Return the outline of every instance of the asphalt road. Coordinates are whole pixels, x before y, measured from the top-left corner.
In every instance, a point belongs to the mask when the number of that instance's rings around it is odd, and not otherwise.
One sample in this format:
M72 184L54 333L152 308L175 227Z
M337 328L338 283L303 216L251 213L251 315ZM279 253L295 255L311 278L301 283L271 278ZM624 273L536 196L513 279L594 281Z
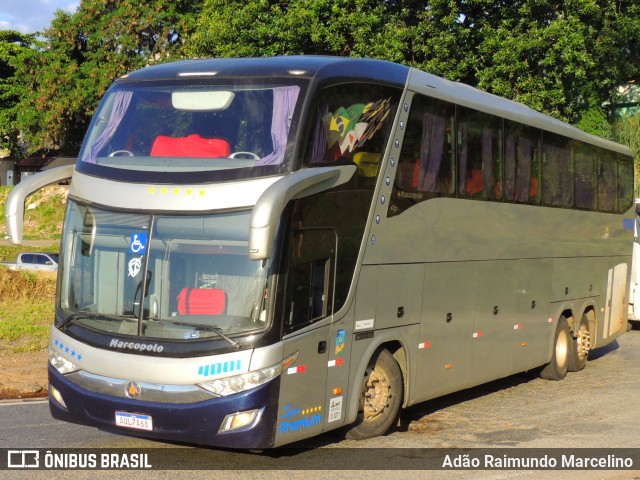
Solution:
M633 470L481 470L436 471L423 469L427 457L441 458L446 449L490 449L493 455L514 452L571 453L588 454L598 448L615 449L608 452L624 455L628 448L640 449L640 330L633 330L608 347L593 352L585 370L570 374L561 382L548 381L522 374L412 407L404 413L399 428L384 437L358 442L345 440L334 432L293 445L291 449L268 452L237 452L155 442L108 433L91 428L61 423L50 418L46 402L0 402L0 448L67 448L126 449L130 452L145 452L151 447L154 458L169 462L178 470L153 470L154 478L252 478L269 479L362 478L372 474L418 478L473 478L640 479L640 459ZM13 470L0 473L6 478L139 478L148 477L149 471L21 471ZM478 450L455 450L456 454L482 452Z

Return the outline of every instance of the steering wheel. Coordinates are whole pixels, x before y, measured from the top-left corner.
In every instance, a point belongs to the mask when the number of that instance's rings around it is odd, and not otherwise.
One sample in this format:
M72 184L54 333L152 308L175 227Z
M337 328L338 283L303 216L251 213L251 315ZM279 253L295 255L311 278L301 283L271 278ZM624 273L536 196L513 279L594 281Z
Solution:
M123 156L134 156L134 155L131 151L125 150L118 150L111 152L108 156L108 157Z
M255 161L260 160L260 157L256 154L252 152L244 151L239 151L233 153L229 155L229 158L247 157L248 159L257 160Z

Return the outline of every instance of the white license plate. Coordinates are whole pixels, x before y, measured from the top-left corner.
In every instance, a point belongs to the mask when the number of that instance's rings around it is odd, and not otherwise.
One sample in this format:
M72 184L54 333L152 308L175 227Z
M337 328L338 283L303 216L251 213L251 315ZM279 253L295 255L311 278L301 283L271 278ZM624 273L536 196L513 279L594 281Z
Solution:
M116 411L115 414L115 419L116 425L121 427L140 430L153 431L153 424L152 417L148 415Z

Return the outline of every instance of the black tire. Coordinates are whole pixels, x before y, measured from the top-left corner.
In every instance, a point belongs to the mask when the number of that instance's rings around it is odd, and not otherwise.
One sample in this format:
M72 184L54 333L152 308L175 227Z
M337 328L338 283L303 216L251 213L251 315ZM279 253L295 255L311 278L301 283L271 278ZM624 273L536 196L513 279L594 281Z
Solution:
M579 371L585 368L587 362L588 354L591 348L591 341L588 318L584 314L576 332L576 337L573 341L573 347L569 356L568 371L573 372Z
M553 355L550 363L543 367L540 373L541 378L551 380L560 380L564 379L568 370L569 362L569 358L573 349L573 342L566 319L562 316L558 322L555 334Z
M359 413L355 423L348 428L345 435L347 439L360 440L376 437L385 434L397 418L403 397L403 381L401 369L391 353L387 350L383 349L371 359L365 373L362 385Z

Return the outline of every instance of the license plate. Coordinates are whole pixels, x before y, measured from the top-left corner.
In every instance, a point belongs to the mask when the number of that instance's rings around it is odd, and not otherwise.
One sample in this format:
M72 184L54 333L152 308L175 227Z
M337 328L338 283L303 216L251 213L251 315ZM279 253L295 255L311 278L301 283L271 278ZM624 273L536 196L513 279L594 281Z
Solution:
M151 431L153 430L153 424L152 417L148 415L139 414L117 411L115 414L115 419L116 425L122 427L132 429Z

